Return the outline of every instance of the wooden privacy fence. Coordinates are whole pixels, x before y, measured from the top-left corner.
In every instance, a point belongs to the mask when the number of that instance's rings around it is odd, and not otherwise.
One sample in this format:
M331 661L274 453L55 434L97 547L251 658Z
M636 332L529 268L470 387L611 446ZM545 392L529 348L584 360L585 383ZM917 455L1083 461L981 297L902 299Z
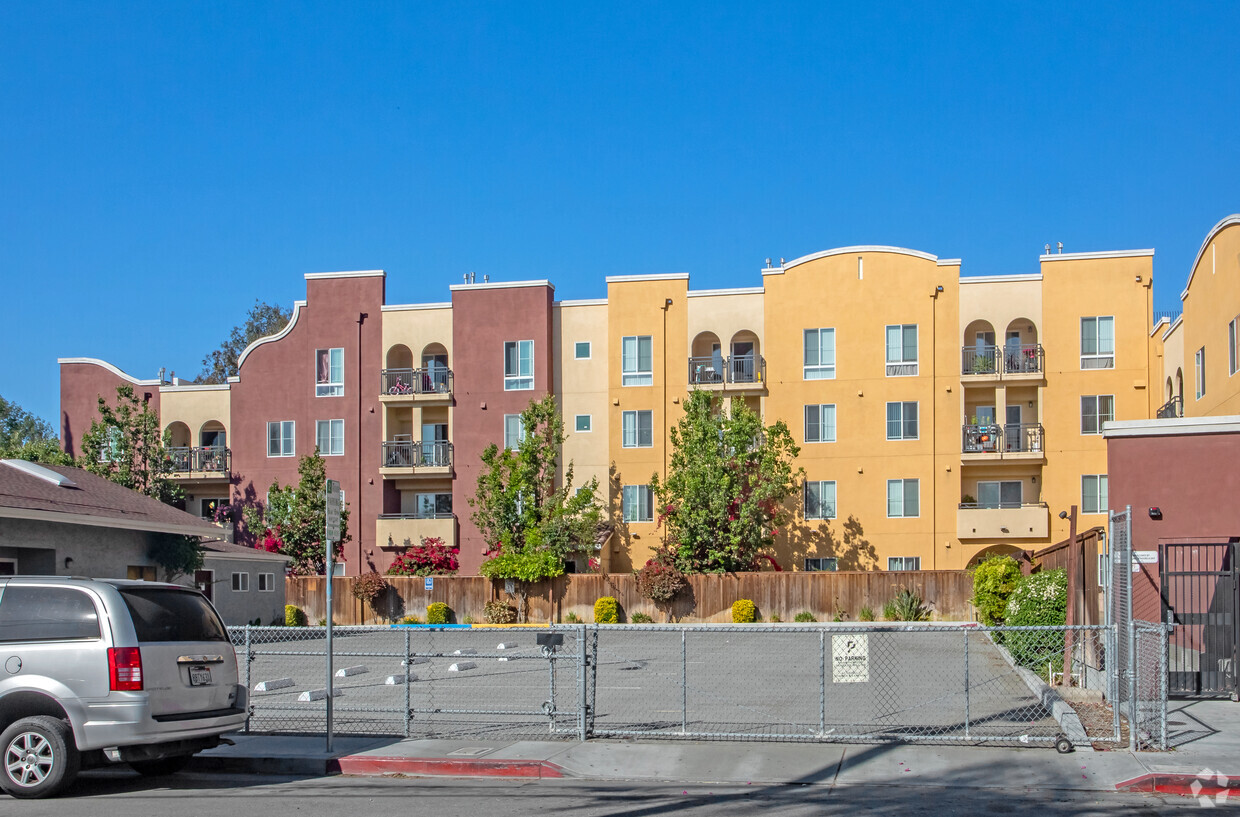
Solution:
M904 588L920 595L936 620L973 620L972 577L968 571L935 571L769 572L691 576L687 586L670 605L657 605L637 595L634 574L573 574L529 585L528 612L529 622L561 622L571 612L584 622L593 622L593 605L599 597L612 596L619 602L623 622L637 611L651 616L655 622L731 622L731 603L740 599L752 599L764 621L776 616L787 623L804 610L813 614L818 621L829 621L838 614L851 621L857 621L862 607L869 607L881 620L884 606ZM517 607L518 601L505 592L505 583L481 577L436 577L429 592L422 577L387 576L392 589L371 608L352 596L353 577L334 578L334 619L337 624L385 623L412 614L424 620L427 604L444 601L452 611L455 622L484 623L483 606L492 599L505 599ZM324 619L324 577L287 578L287 602L304 610L310 624Z

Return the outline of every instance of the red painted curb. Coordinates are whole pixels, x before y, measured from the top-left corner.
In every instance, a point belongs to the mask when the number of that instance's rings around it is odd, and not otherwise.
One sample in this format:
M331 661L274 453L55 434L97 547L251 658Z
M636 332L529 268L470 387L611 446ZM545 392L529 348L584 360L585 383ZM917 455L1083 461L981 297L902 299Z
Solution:
M1227 792L1234 792L1240 796L1240 775L1223 775L1238 782L1236 786L1221 786L1214 782L1215 778L1210 778L1208 782L1193 774L1173 773L1151 773L1116 784L1116 789L1122 791L1174 794L1188 796L1201 796L1212 797ZM1193 791L1194 784L1199 784L1197 790Z
M373 775L396 774L460 776L490 776L516 778L564 778L563 768L547 761L474 758L415 758L392 756L355 755L342 757L328 762L328 772L350 775Z

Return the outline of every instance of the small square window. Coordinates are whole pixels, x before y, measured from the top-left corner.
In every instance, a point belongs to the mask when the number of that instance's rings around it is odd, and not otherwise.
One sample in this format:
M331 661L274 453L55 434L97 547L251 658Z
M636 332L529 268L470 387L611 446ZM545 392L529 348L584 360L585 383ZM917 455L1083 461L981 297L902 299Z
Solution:
M591 432L591 426L592 416L587 414L575 415L575 430L578 432Z
M1109 509L1108 484L1108 475L1104 474L1096 475L1082 475L1082 504L1081 513L1086 514L1106 514Z
M274 592L275 587L274 574L272 573L258 573L258 590L261 592Z
M574 358L577 360L587 360L591 359L592 349L591 342L576 342L574 346Z
M233 591L238 592L249 592L249 574L242 572L236 572L231 574L231 586Z
M918 440L918 402L912 402L888 402L886 411L887 417L887 440Z
M622 448L646 448L653 447L653 413L649 410L622 411Z
M1114 420L1114 395L1083 395L1081 399L1081 434L1102 434L1104 422Z
M341 456L344 452L344 419L335 420L324 420L316 421L316 443L321 456Z
M832 404L804 405L804 439L805 443L836 442L836 406Z
M914 518L919 517L919 479L896 479L887 481L888 518Z
M805 485L804 502L805 506L804 515L805 520L821 519L827 520L836 518L836 481L806 481Z
M268 457L290 457L295 456L295 421L276 421L267 423L268 437Z
M647 485L625 485L622 490L622 509L624 522L653 522L653 495Z

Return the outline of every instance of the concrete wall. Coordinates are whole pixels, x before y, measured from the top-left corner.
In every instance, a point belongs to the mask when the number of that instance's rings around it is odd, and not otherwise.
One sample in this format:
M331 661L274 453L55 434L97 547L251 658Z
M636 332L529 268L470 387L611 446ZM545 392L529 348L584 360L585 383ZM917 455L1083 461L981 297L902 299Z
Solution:
M231 558L225 554L216 555L208 553L204 560L204 569L213 571L212 594L213 603L226 623L231 626L250 623L257 618L262 625L269 625L276 619L283 623L286 587L284 559L262 560L251 558ZM232 591L231 577L232 573L247 573L249 591ZM271 591L259 591L259 573L267 573L272 575Z
M16 553L18 574L25 575L85 576L95 578L126 578L128 566L152 566L156 565L147 555L151 535L146 532L20 519L0 518L0 557L11 558ZM67 569L64 563L66 556L73 559L72 565Z

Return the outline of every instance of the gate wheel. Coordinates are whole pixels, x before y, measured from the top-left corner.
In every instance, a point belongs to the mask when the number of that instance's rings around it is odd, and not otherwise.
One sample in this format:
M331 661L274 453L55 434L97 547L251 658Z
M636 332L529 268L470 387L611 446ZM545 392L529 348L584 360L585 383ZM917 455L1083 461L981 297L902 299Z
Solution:
M1062 734L1056 737L1055 748L1059 753L1064 754L1073 752L1074 748L1072 744L1066 736Z

